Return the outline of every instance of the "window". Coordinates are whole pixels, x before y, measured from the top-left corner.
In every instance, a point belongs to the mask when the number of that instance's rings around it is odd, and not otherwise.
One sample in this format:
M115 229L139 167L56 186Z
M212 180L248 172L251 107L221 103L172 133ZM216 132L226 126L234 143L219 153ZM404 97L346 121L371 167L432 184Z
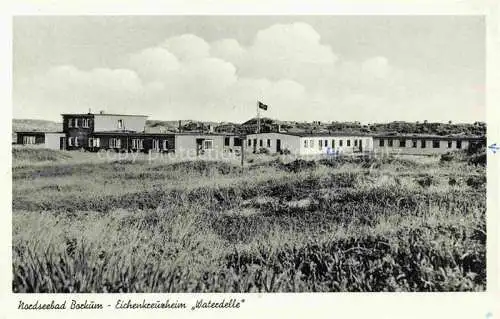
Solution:
M426 146L426 141L425 140L421 140L421 148L425 148Z
M68 127L73 127L73 120L74 119L70 118L68 120Z
M119 138L111 138L109 142L110 147L113 148L121 148L121 139Z
M212 149L213 147L213 140L204 140L204 149Z
M235 136L233 140L234 146L242 146L242 140L240 138L236 137Z
M224 140L224 146L230 146L230 138L229 137L225 137Z
M379 142L379 146L383 147L384 145L384 139L380 139Z
M89 138L88 141L88 146L91 147L100 147L100 138Z
M388 145L389 147L393 147L393 139L388 139Z
M79 142L77 137L69 137L68 140L68 146L71 146L78 147L79 145L78 141Z
M77 128L81 125L79 125L80 123L80 119L75 118L74 121L74 127Z
M350 147L351 145L351 140L348 139L347 142L347 147Z
M141 139L132 139L132 148L135 149L143 149L143 140Z
M314 140L311 140L309 141L310 147L311 148L315 147L314 146Z
M152 149L158 151L160 148L160 141L157 139L153 139L152 144Z
M304 140L304 148L308 148L308 140Z
M456 143L456 147L457 149L461 149L462 147L462 141L461 140L457 140Z
M448 148L452 148L452 141L448 141Z
M90 126L90 119L86 118L87 119L82 119L82 127L87 128L91 127Z
M34 144L36 143L36 139L35 136L23 136L23 144Z
M399 147L406 147L406 139L400 139L399 143Z
M123 120L121 119L119 120L118 121L118 129L123 129Z
M354 142L354 146L357 147L358 145L358 140L355 140Z
M433 140L432 143L432 147L435 148L439 148L440 146L440 141L438 140Z
M163 144L162 147L163 150L167 150L168 148L168 140L163 140L162 143Z
M267 147L270 148L271 146L271 140L269 139L267 139Z
M249 139L248 142L248 146L251 146L252 142L251 144L251 139Z
M261 138L259 141L259 146L262 147L263 147L263 141Z
M417 140L413 140L412 142L412 146L413 148L417 148Z
M323 140L319 140L319 148L320 150L323 146Z
M328 140L325 140L324 142L324 146L327 147L328 147Z
M335 140L332 140L332 144L331 142L332 148L335 148Z
M342 147L343 145L343 140L339 140L339 146Z

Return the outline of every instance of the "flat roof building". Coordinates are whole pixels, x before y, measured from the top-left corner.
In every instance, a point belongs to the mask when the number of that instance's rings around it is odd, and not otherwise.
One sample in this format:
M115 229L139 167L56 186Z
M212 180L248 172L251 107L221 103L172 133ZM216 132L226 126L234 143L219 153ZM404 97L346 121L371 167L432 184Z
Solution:
M263 151L271 153L287 153L297 155L342 154L368 152L373 149L373 140L371 136L354 133L342 133L338 132L326 133L263 133L249 134L246 136L245 147L246 151L256 153Z

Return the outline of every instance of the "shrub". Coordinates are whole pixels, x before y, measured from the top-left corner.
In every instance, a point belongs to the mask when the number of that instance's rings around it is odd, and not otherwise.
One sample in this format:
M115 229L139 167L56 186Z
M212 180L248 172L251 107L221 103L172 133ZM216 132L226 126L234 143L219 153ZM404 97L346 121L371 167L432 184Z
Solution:
M469 159L468 162L469 164L476 165L486 166L487 159L486 150L484 150L481 152L476 154L472 154Z
M457 180L453 177L450 177L448 183L450 186L454 186L458 184Z
M430 175L426 175L416 179L416 182L422 187L429 187L432 185L437 185L438 182L437 182L436 178Z
M315 168L317 165L316 161L312 160L311 161L307 161L302 159L298 159L286 164L282 164L282 168L287 171L296 172L298 172L302 170L307 169Z
M286 155L290 155L291 153L292 152L288 149L286 148L282 150L281 153L281 154Z
M260 147L257 152L257 154L269 154L270 152L268 148Z
M466 181L466 184L471 187L476 188L483 186L486 182L486 176L482 175L478 176L473 176L469 177Z

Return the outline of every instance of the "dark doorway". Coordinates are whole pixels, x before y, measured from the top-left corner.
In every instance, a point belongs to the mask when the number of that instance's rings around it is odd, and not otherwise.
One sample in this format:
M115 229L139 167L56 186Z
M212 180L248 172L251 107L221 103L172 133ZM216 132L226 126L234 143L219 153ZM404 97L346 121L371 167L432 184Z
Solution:
M276 151L277 153L281 153L281 141L282 140L278 139L276 141Z
M197 156L203 154L203 143L204 139L196 139L196 152Z
M257 139L253 139L253 153L256 153L257 149Z
M66 150L66 137L60 137L60 150Z

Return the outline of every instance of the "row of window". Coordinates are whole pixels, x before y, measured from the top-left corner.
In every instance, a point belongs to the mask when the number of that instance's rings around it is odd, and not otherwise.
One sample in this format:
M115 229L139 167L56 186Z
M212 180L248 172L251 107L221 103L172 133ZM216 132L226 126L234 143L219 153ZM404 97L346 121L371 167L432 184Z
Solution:
M89 118L69 118L68 121L68 127L71 128L80 128L78 127L85 128L90 128L91 123L91 119ZM118 129L123 129L124 127L124 123L122 119L118 119L116 124Z
M432 143L432 148L440 148L440 140L433 140ZM405 139L400 139L399 142L399 147L407 147L407 140ZM426 140L420 140L420 148L426 148L427 144ZM392 139L388 139L387 141L388 147L393 147L394 145L394 140ZM458 140L456 142L456 148L461 150L462 146L462 141ZM417 149L418 145L418 140L412 140L412 147ZM381 147L385 146L385 141L384 139L380 139L379 144ZM448 148L452 148L453 144L452 141L448 141L447 146Z
M266 147L269 148L271 147L271 139L267 139L266 142ZM259 142L259 147L264 147L264 140L260 139ZM248 141L248 146L252 146L252 141L250 138ZM256 138L255 140L254 138L255 144L254 146L258 146L256 145L257 141Z
M36 144L36 137L34 136L23 136L23 144Z
M158 140L154 139L153 142L153 149L164 149L164 150L168 149L168 140ZM144 149L144 144L143 146L144 139L131 139L131 148L134 149L140 149L138 150ZM109 148L122 148L122 140L119 138L111 138L109 141ZM100 147L100 138L88 138L88 147ZM80 146L79 141L77 137L68 137L68 146L75 147Z
M361 147L362 145L362 141L361 139L357 139L351 140L352 139L349 139L345 140L347 148L352 146L350 145L354 145L354 147ZM329 147L329 145L328 140L320 140L322 139L318 140L318 147L321 151L324 147ZM314 144L315 140L310 139L312 140L304 140L304 148L314 148L315 142ZM343 148L344 144L344 140L340 139L339 141L338 139L338 146ZM332 139L331 142L331 148L335 148L336 146L336 140Z
M233 140L233 146L241 146L241 139L237 137L234 137ZM230 146L230 137L225 137L224 142L224 146Z
M91 119L89 118L69 118L68 121L68 127L72 127L76 128L80 127L85 128L89 128L91 123Z
M354 144L354 147L361 147L362 145L362 140L360 139L356 139L352 140L349 139L345 140L347 148ZM312 140L304 140L304 148L313 148L315 145L315 140L311 139ZM326 147L325 148L329 146L329 144L328 140L324 140L320 139L319 141L318 139L318 146L320 150L324 147ZM259 147L264 147L264 141L266 141L266 147L269 148L271 147L271 139L264 140L260 139L259 141L258 139ZM338 139L339 145L338 143L339 147L343 147L344 145L344 140L340 139L339 141ZM331 142L331 147L334 148L336 144L334 139L332 139ZM252 146L252 141L250 138L247 143L248 143L248 146ZM256 138L254 141L257 142ZM253 145L256 146L258 145Z

